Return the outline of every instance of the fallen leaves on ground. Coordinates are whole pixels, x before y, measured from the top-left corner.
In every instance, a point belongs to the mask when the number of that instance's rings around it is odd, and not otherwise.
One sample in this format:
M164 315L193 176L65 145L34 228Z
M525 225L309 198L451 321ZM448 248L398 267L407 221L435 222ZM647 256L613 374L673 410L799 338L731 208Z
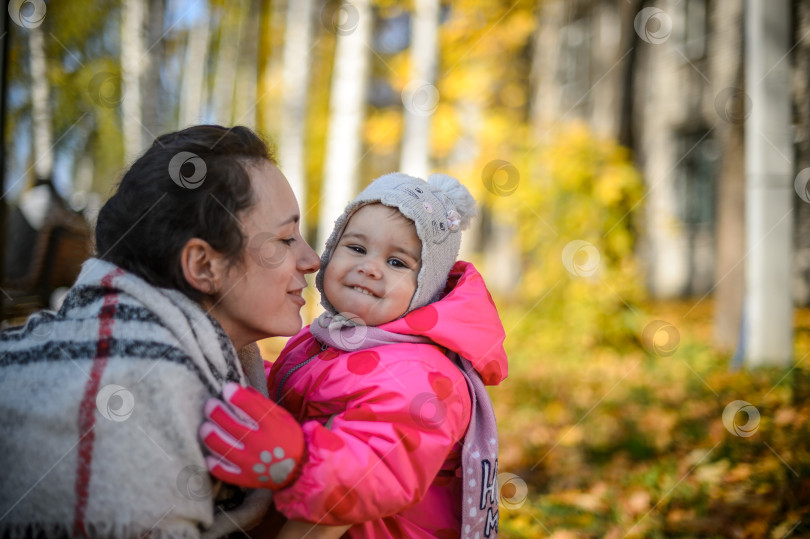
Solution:
M501 442L499 472L515 474L527 485L520 500L516 489L502 491L500 537L736 537L810 537L810 363L802 360L810 351L810 316L806 310L797 313L796 361L792 367L731 371L728 355L715 352L705 340L705 326L711 323L710 303L684 317L690 304L646 305L646 319L655 320L664 312L680 333L680 343L674 354L661 358L640 347L582 346L575 335L568 339L536 313L524 318L520 329L507 336L511 375L501 386L491 389L499 422ZM740 400L752 404L761 415L754 426L742 431L750 416L739 411L728 429L722 414L729 403ZM505 321L526 315L517 307L503 308Z

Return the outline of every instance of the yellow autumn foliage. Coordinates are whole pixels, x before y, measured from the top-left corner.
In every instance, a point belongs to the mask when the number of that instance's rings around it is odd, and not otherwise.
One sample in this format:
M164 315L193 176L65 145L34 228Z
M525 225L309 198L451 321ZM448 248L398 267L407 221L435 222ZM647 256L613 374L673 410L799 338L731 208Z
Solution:
M642 206L643 184L631 162L629 153L613 141L596 137L584 124L573 124L560 129L552 137L532 148L522 166L513 168L521 171L513 192L508 193L507 165L492 176L490 190L486 199L496 217L508 221L514 226L521 259L522 280L514 296L530 306L543 298L535 320L545 328L537 337L542 340L562 335L589 343L627 344L636 340L640 321L632 311L644 297L643 278L636 252L635 220ZM503 119L489 118L489 127L493 132L510 128Z

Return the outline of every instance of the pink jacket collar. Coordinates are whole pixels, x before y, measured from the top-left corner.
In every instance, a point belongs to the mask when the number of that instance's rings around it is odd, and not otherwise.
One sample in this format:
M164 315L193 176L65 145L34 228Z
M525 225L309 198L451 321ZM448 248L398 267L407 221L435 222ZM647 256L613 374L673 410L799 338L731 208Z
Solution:
M438 301L415 310L400 319L378 326L383 330L404 335L416 335L428 337L431 341L460 355L471 363L486 385L497 385L508 375L507 358L503 345L505 333L495 305L481 275L470 262L458 261L451 270L444 296Z

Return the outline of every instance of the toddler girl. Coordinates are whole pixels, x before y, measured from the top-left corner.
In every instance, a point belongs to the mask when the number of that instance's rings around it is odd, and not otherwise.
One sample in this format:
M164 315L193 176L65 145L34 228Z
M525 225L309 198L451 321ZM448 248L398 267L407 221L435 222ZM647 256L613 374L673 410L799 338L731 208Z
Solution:
M449 176L434 174L427 182L398 172L379 177L346 207L326 245L316 283L326 310L315 322L291 339L267 375L270 397L289 411L302 424L306 456L299 465L275 453L269 432L263 433L262 417L273 407L264 397L233 385L223 395L244 417L238 422L219 400L207 407L208 416L228 433L206 426L201 437L216 456L208 460L214 476L247 487L265 486L273 467L282 469L285 486L275 493L275 508L289 520L318 524L318 534L333 525L336 535L348 528L348 537L496 537L498 524L497 435L492 405L483 386L498 384L507 375L507 359L503 348L504 332L499 316L480 274L468 262L456 261L462 234L475 212L475 202L465 187ZM287 532L297 525L288 521Z

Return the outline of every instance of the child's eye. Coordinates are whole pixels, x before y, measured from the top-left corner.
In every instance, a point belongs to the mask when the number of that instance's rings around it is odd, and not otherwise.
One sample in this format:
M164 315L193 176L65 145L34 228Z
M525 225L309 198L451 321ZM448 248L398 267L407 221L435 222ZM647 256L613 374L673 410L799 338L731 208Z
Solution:
M353 251L359 254L365 254L366 252L365 248L361 246L357 245L347 245L348 248Z
M393 266L393 267L402 268L406 268L409 266L399 259L393 258L389 260L389 264Z

